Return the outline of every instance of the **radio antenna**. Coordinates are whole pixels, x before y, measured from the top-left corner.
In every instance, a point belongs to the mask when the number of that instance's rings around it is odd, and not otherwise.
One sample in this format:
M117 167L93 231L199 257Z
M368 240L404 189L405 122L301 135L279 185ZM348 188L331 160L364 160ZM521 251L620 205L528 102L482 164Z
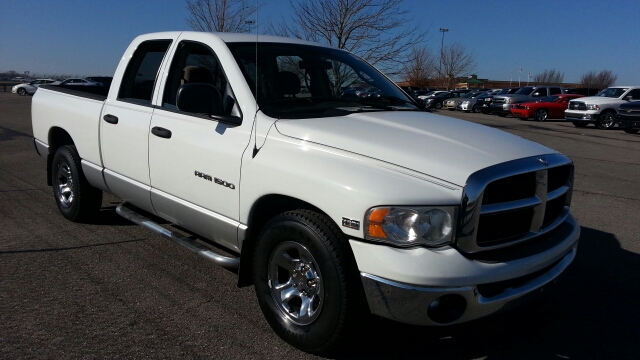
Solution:
M256 3L256 14L255 27L256 31L255 50L255 103L256 110L254 116L253 131L254 129L254 146L252 154L252 158L256 156L259 150L257 147L257 120L259 108L257 107L259 106L257 101L258 95L258 80L259 76L258 71L258 29L259 23L258 25L258 20L259 8L257 0ZM248 21L248 23L254 23L254 21Z

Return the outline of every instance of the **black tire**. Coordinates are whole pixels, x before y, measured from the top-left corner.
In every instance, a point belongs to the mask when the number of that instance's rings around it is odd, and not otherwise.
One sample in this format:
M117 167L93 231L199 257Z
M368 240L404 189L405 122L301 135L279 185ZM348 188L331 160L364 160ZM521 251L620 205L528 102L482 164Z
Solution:
M601 113L596 122L596 127L600 129L610 129L614 127L615 125L615 113L614 113L610 111L606 111L602 113Z
M583 128L587 127L589 123L587 122L580 121L576 121L572 122L574 126L575 126L579 128Z
M297 210L280 214L269 221L261 233L254 254L254 281L257 298L263 313L273 330L288 343L304 351L319 354L330 352L340 346L348 336L357 320L359 291L357 280L358 272L344 236L330 218L308 210ZM302 304L307 304L310 311L302 312Z
M52 184L54 197L60 212L67 219L74 222L84 222L90 220L97 214L100 209L102 200L102 191L91 186L86 179L82 170L80 162L80 158L75 147L69 145L58 148L54 155L51 167Z
M434 104L434 108L437 109L442 109L443 105L442 102L437 102Z
M537 121L546 121L548 118L548 111L545 109L539 109L535 112L534 116L534 120Z
M473 113L477 113L481 112L477 109L476 105L473 105L471 111Z
M23 88L19 88L17 91L18 95L23 96L27 95L27 93L25 89Z
M626 128L624 129L623 129L625 133L632 134L637 134L640 130L638 129Z

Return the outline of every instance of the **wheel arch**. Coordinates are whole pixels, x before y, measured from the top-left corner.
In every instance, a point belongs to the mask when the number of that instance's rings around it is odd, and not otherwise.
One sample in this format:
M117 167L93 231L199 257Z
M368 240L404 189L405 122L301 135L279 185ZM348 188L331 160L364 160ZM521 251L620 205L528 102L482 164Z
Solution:
M73 140L69 133L65 130L59 127L53 127L49 130L48 137L48 143L49 147L47 157L47 184L52 187L51 173L52 169L51 168L53 157L58 148L63 146L70 145L75 145Z
M246 237L241 245L240 262L240 268L238 272L238 287L253 285L252 268L253 251L260 233L269 220L279 214L289 211L301 209L313 211L326 216L330 218L327 213L315 206L307 202L294 197L278 194L269 194L261 197L253 204L249 213L248 229Z

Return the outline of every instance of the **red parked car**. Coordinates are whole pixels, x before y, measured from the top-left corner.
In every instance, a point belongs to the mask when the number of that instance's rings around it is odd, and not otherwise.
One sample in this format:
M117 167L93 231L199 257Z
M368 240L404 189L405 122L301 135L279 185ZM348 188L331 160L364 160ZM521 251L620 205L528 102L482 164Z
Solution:
M523 120L533 117L537 121L543 121L554 118L560 119L564 119L564 111L567 109L569 101L576 98L583 97L583 95L573 94L556 94L558 95L549 96L535 102L527 102L515 104L511 107L511 112L513 117L517 117Z

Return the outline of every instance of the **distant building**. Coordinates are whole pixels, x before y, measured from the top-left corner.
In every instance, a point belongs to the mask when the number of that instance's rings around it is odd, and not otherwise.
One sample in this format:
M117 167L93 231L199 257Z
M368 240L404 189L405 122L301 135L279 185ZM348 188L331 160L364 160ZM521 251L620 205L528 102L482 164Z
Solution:
M501 80L479 79L476 74L472 74L467 77L459 78L455 86L456 89L474 89L487 88L491 89L496 88L518 87L539 85L531 81L524 81L520 80L520 83L516 80L507 81ZM556 84L544 84L547 85L555 85L567 88L580 88L584 86L579 83L560 83ZM419 88L410 82L405 81L403 82L398 82L397 85L404 87L412 87ZM432 83L438 83L435 79Z

